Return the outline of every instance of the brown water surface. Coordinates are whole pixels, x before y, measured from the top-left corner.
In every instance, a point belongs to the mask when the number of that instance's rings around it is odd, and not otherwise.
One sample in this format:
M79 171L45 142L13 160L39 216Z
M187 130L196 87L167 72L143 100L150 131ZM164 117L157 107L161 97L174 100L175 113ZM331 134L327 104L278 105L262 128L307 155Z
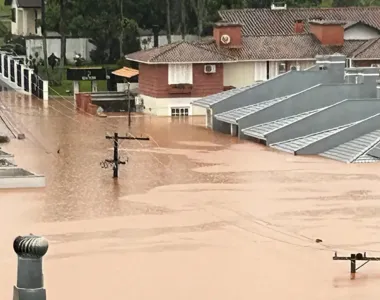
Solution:
M212 132L203 127L204 118L173 119L134 115L131 130L125 117L97 118L75 113L71 101L50 100L48 108L39 100L8 92L1 95L1 100L19 127L25 132L27 139L22 141L14 140L4 148L15 155L18 165L47 176L47 187L39 190L9 190L0 192L0 261L0 299L12 299L12 287L16 281L16 258L11 246L15 235L32 233L45 235L50 240L50 248L45 259L45 281L49 300L81 299L102 300L109 298L148 300L157 299L173 300L216 299L265 299L322 300L373 299L377 298L380 281L380 263L372 262L359 270L357 281L349 281L349 263L332 261L334 250L343 255L361 251L380 256L379 221L379 164L349 165L314 157L296 157L249 142L240 142L229 136ZM112 180L112 169L102 169L99 164L103 159L112 158L112 142L104 138L115 131L152 137L150 141L125 140L120 143L121 157L130 161L121 167L120 180ZM323 239L323 244L315 244L315 238Z

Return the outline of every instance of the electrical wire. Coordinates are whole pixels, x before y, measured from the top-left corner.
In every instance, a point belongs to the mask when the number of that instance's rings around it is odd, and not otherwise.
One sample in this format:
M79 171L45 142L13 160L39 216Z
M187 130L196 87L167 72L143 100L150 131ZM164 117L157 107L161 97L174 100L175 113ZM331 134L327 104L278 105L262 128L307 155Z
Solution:
M276 229L270 227L271 223L258 218L249 213L243 214L237 211L223 206L219 206L219 209L224 209L228 211L232 212L241 217L252 223L260 226L264 228L301 241L308 242L314 242L314 239L311 238L304 235L300 235L295 233L291 234L282 230ZM270 240L289 245L297 247L306 248L310 248L319 251L327 251L331 252L333 246L331 245L321 243L320 245L325 248L318 248L313 245L304 245L291 242L281 239L262 234L256 231L250 230L244 227L237 224L231 224L234 226L242 230L258 236L266 238ZM48 88L65 101L68 101L74 108L65 105L60 101L56 101L61 105L66 108L76 113L79 110L85 114L97 119L94 115L90 114L80 107L76 107L75 103L61 95L55 90L50 87ZM150 152L147 152L150 156L167 170L173 174L176 173L154 155ZM77 123L81 123L81 122L55 108L51 105L49 103L48 106L62 115ZM129 135L137 141L140 145L140 146L144 147L142 143L133 135L130 132ZM148 137L157 145L157 147L161 148L155 139L151 136ZM205 210L210 214L220 219L225 220L212 212ZM371 250L365 252L380 252L380 251ZM102 120L99 121L102 123L109 123ZM112 124L111 127L114 128L118 126ZM122 143L117 141L120 147ZM196 183L201 183L198 179ZM349 249L354 249L356 248L350 247ZM125 151L127 149L120 149ZM346 251L347 249L340 249ZM123 172L123 169L119 170ZM38 98L37 99L44 101Z

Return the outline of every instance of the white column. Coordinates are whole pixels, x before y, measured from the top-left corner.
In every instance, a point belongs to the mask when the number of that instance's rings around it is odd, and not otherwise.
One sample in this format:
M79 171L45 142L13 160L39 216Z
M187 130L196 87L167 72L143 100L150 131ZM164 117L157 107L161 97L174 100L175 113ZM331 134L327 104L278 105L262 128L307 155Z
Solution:
M14 77L16 86L18 86L17 83L18 76L17 72L18 74L17 70L17 66L19 63L19 61L15 60L14 61L14 72L15 76Z
M1 73L4 77L4 60L5 54L3 53L1 53L1 58L0 56L1 62Z
M98 90L98 88L97 81L91 81L91 88L92 92L97 92Z
M32 94L32 75L34 72L33 70L29 69L28 76L29 90L29 94Z
M11 82L11 61L12 57L10 56L7 57L8 61L8 78Z
M237 136L238 134L238 126L234 124L229 125L231 126L230 129L231 136Z
M49 97L49 82L45 80L43 82L43 99L44 101L48 101Z
M79 82L77 81L73 81L73 93L74 95L80 92L79 89Z
M24 75L25 65L23 64L21 64L21 88L24 92L25 90L25 80Z
M26 36L29 34L28 29L28 12L25 8L22 12L23 14L23 25L22 23L23 27L23 35ZM33 33L34 35L34 32Z

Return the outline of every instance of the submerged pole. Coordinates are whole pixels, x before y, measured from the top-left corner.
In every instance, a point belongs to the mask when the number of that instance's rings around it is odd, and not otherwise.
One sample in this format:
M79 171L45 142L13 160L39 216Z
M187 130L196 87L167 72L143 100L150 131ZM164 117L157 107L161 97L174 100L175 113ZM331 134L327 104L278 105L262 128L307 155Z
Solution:
M47 241L44 237L32 235L26 236L19 236L14 240L13 247L18 257L17 276L17 284L14 288L13 296L13 300L46 300L46 290L44 289L44 285L42 265L42 258L47 252L49 246Z

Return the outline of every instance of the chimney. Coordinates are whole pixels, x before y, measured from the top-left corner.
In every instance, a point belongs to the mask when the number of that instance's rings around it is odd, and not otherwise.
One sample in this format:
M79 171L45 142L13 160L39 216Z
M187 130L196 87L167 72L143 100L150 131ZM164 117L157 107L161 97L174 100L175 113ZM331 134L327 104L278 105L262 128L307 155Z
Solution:
M302 20L296 20L295 23L295 33L303 33L304 31L304 21Z
M235 48L241 48L242 46L242 25L238 23L223 22L219 22L214 25L213 34L214 39L218 47Z
M347 22L338 21L316 20L310 20L309 22L310 28L310 32L314 34L318 39L321 43L323 45L338 46L342 46L344 43L344 29L343 25Z
M154 46L155 48L159 47L159 26L157 25L153 25L153 28L152 32L153 30Z

